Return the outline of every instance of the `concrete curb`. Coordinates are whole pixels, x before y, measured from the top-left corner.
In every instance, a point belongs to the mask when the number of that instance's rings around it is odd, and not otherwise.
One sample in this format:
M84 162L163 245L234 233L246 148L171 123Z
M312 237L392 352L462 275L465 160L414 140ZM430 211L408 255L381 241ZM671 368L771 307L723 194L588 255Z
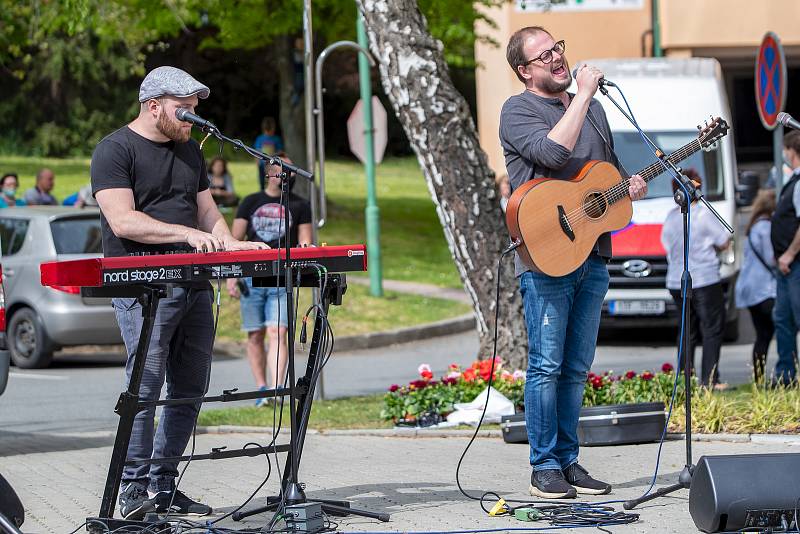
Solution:
M366 349L386 346L459 333L471 330L476 328L475 317L471 313L454 318L421 325L380 332L376 332L367 334L341 337L335 340L335 345L337 349L345 351Z
M306 434L313 435L342 436L400 437L412 438L471 437L475 431L471 429L436 429L414 428L393 428L389 429L341 429L319 430L309 429ZM800 435L766 434L692 434L692 441L705 442L721 442L744 443L748 442L759 443L783 443L795 445L800 445ZM225 425L196 428L198 434L262 433L271 434L271 430L266 427L256 427ZM502 438L502 433L501 429L488 429L478 431L478 437L489 438ZM683 440L685 435L681 433L667 433L666 440ZM288 430L284 429L280 433L288 435Z
M455 318L409 327L386 331L359 335L336 337L335 342L335 348L340 351L348 351L368 349L455 334L475 329L476 325L474 315L470 313ZM214 346L215 353L230 357L245 357L245 343L217 340Z

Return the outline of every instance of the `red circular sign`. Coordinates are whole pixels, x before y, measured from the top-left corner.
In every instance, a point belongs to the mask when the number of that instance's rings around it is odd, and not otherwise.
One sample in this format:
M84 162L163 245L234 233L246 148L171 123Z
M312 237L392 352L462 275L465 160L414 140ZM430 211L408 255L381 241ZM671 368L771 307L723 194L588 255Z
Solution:
M763 38L756 61L755 72L755 90L758 113L762 123L766 129L771 130L777 126L777 115L784 109L787 90L787 78L785 56L778 36L773 32L768 32Z

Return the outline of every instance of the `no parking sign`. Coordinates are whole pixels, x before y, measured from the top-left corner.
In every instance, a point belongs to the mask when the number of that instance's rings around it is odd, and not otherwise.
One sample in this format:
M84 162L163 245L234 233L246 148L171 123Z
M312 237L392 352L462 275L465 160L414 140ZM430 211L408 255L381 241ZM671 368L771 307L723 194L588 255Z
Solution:
M755 90L757 107L760 119L766 129L772 130L778 125L777 116L784 108L787 90L787 78L785 57L780 40L774 32L767 32L763 39L758 53L755 70Z

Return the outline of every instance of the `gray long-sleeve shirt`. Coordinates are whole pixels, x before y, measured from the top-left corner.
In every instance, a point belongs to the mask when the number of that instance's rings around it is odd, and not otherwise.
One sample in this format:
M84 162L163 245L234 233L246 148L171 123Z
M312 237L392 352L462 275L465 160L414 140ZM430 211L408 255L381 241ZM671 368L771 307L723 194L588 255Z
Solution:
M530 179L544 177L555 179L569 179L575 176L585 163L591 160L603 160L619 166L614 154L588 119L584 120L578 139L572 152L546 136L563 116L566 110L560 98L547 98L536 95L527 90L510 98L504 103L501 113L499 134L512 191ZM613 139L604 110L596 99L592 99L588 113L613 148ZM595 249L602 257L611 258L611 244L610 233L599 236ZM515 255L515 268L517 277L530 269Z

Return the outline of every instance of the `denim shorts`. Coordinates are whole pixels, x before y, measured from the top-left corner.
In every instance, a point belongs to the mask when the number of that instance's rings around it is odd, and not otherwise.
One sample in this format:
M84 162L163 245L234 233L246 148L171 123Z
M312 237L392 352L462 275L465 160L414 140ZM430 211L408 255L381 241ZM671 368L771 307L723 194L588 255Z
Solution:
M286 288L266 287L253 287L251 278L243 278L250 295L241 294L240 299L240 305L243 331L250 332L260 330L261 328L279 326L284 327L288 326Z

